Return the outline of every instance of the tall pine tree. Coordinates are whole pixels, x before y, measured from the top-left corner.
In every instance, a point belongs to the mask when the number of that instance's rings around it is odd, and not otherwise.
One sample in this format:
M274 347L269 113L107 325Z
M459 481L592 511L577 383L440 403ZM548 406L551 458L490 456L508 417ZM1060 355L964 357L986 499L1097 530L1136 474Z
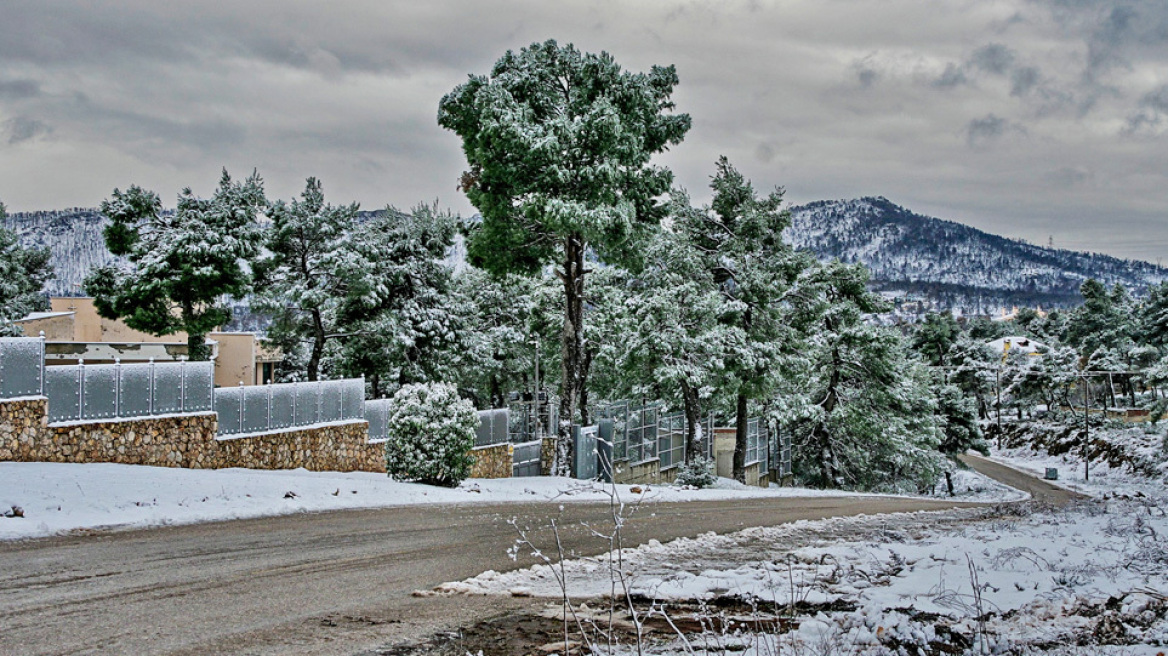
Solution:
M484 219L469 235L468 252L471 263L495 273L539 273L547 262L557 262L564 295L559 439L555 455L557 473L566 473L570 460L570 427L585 387L586 358L584 341L585 255L591 250L607 263L624 263L638 255L638 241L657 227L663 211L656 198L668 190L672 176L667 169L649 165L650 157L681 141L690 126L689 115L672 113L671 93L678 82L675 68L655 66L647 73L624 72L608 53L589 54L551 40L503 55L487 76L473 76L440 100L438 123L460 136L469 168L462 176L461 186Z

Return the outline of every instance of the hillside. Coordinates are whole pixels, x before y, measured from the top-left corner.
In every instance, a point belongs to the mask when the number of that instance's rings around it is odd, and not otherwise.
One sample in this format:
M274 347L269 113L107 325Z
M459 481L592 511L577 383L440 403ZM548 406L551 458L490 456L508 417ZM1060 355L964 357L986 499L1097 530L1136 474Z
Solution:
M810 250L823 259L833 258L866 264L873 272L873 287L879 290L904 292L905 296L924 298L936 307L957 308L966 313L992 313L1013 305L1054 307L1078 304L1078 285L1090 276L1112 284L1119 282L1136 291L1168 279L1168 270L1145 262L1125 260L1105 255L1047 248L991 234L957 223L916 214L881 197L851 200L821 201L792 208L793 223L786 236L798 247ZM16 232L24 244L51 248L56 277L45 290L54 296L79 295L86 272L113 259L104 246L102 231L106 221L96 209L75 208L48 212L15 213L9 216L4 226ZM465 250L460 239L449 257L457 267L465 258ZM385 210L361 212L363 221Z
M820 258L863 263L871 269L874 288L882 290L899 290L935 301L940 307L956 307L968 312L987 312L1003 306L1020 305L1054 307L1078 304L1080 283L1092 277L1111 285L1118 282L1139 293L1148 286L1168 279L1168 270L1142 261L1125 260L1105 255L1048 248L984 232L962 224L916 214L881 197L868 197L854 200L820 201L792 208L792 225L786 234L796 247L810 250Z

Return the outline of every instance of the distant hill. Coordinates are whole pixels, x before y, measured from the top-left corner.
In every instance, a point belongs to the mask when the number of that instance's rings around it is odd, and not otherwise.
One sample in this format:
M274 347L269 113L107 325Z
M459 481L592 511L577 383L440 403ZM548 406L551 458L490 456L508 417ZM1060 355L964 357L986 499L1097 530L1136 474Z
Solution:
M23 246L48 247L51 251L51 262L56 276L46 283L45 291L51 296L83 296L82 283L92 269L117 260L105 247L103 229L110 222L95 208L71 208L57 211L21 212L10 214L4 222L4 227L16 233ZM465 260L465 249L460 237L451 253L451 263L459 267ZM385 214L386 210L359 211L358 220L365 221Z
M863 263L872 270L873 288L930 300L932 306L960 309L966 313L989 313L1014 305L1057 307L1079 303L1078 285L1090 276L1110 284L1118 282L1139 293L1149 285L1168 280L1168 270L1149 263L1096 254L1047 248L991 234L962 224L916 214L879 196L852 200L820 201L792 208L793 223L786 235L796 247L810 250L820 258ZM56 296L81 295L81 283L90 270L115 259L105 248L102 231L108 221L94 208L74 208L59 211L12 213L4 223L7 228L16 232L24 244L51 248L56 277L46 285L46 292ZM465 248L460 239L448 257L455 267L465 264ZM367 220L385 211L361 211L360 219Z
M1019 240L998 236L958 223L920 215L878 196L852 200L820 201L792 208L792 225L785 234L796 247L812 251L820 258L862 263L872 270L873 287L880 290L899 290L931 300L941 307L959 308L968 313L992 312L999 308L1016 305L1055 307L1079 304L1079 285L1088 278L1095 278L1110 285L1118 282L1139 294L1150 285L1168 280L1168 269L1145 262L1121 259L1106 255L1041 247Z

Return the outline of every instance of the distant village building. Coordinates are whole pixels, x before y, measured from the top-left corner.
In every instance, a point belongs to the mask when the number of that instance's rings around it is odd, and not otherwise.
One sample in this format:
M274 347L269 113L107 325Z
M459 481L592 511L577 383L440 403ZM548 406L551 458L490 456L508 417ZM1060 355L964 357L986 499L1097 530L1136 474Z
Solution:
M1043 351L1049 350L1047 345L1028 337L1022 336L1007 336L988 342L986 345L996 353L1001 354L1003 361L1009 356L1011 352L1020 352L1031 357L1041 357Z
M187 356L187 334L182 332L160 337L132 329L120 320L108 320L98 315L92 298L52 297L51 311L33 313L13 323L21 328L25 336L45 335L45 365L77 364L80 360L90 364L108 364L118 360L124 363L176 361ZM272 383L275 365L282 360L282 354L252 332L212 332L206 337L215 363L215 384L222 387Z

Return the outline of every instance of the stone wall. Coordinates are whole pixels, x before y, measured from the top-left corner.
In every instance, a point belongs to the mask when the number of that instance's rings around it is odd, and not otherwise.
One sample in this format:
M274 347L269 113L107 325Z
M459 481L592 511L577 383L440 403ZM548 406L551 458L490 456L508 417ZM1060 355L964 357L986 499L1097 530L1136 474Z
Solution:
M510 444L501 444L474 448L471 453L474 460L469 477L481 479L508 478L512 477L513 471L513 457L514 447Z
M367 423L363 420L266 433L221 440L216 439L217 414L208 413L87 422L74 422L50 425L47 421L47 399L36 398L0 402L0 461L93 463L100 462L191 468L242 467L260 469L284 469L303 468L320 471L358 471L385 472L384 446L367 442Z
M617 484L661 484L663 481L660 469L660 462L657 458L634 465L630 465L627 461L618 461L615 465L614 479Z
M553 466L555 461L555 450L557 441L557 437L546 437L542 439L541 448L541 476L548 476L552 475Z
M33 452L37 447L41 437L47 426L47 399L43 397L32 397L24 399L0 401L0 461L28 460L22 454Z
M286 469L303 468L315 471L361 471L386 473L384 443L368 443L368 423L362 419L349 422L273 432L215 441L217 448L211 465L194 465L190 466L231 467L244 467L256 469Z

